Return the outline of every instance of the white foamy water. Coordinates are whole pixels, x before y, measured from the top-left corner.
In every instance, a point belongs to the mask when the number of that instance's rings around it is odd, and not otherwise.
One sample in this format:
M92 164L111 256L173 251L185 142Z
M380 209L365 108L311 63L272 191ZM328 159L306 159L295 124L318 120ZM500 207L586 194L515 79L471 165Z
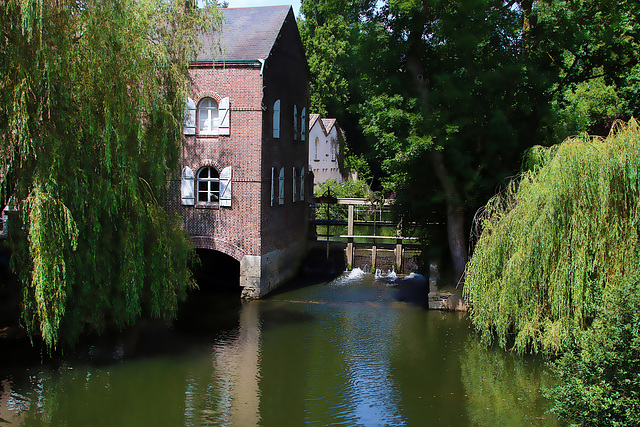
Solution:
M376 269L375 275L375 279L378 280L393 281L397 280L398 277L396 271L395 273L395 268L391 268L393 269L390 271L384 271L384 272L380 269Z

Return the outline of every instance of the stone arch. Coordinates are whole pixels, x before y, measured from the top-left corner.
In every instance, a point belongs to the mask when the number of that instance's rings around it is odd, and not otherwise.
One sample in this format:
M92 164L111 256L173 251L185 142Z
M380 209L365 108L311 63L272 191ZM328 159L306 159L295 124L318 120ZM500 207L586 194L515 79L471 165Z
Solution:
M240 262L246 253L239 247L223 239L211 237L212 236L192 236L191 239L196 249L206 249L218 251L230 256Z
M196 97L194 97L194 100L196 100L196 104L199 104L200 101L205 98L210 98L215 100L218 105L219 105L221 101L224 97L218 93L213 91L200 91L202 92L198 92Z
M201 169L207 167L213 167L219 173L224 167L222 163L220 161L212 159L206 158L207 159L203 159L195 164L195 168L193 169L196 174Z

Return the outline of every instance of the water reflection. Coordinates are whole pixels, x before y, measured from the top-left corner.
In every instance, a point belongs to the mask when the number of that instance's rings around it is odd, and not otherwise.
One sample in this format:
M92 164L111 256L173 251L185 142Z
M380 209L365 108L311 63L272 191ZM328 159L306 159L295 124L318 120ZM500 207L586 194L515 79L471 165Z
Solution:
M250 302L244 303L240 312L238 334L232 339L219 342L214 346L213 361L217 376L214 381L219 392L218 401L215 406L216 411L206 415L214 415L213 419L207 419L208 422L226 425L253 426L259 424L259 413L260 393L259 389L260 369L260 326L258 308L257 304Z
M542 394L542 390L553 385L552 379L542 368L538 360L506 353L497 349L489 349L479 343L475 336L467 340L461 360L462 378L468 397L468 409L470 417L475 425L486 426L503 426L526 425L552 426L559 425L557 418L552 414L545 413L547 403Z
M427 284L419 277L408 280L375 276L357 271L331 282L291 289L266 300L239 304L222 301L215 295L213 301L199 301L205 307L212 307L212 313L195 321L204 331L195 339L169 331L171 344L175 351L165 351L142 357L135 356L126 344L102 352L111 356L110 362L97 364L84 360L68 360L54 368L0 370L0 425L124 426L231 425L249 426L316 425L520 425L528 423L549 425L544 402L539 391L545 380L537 360L523 361L505 353L481 347L471 336L467 319L455 314L426 311L423 307Z
M381 312L363 307L347 310L343 318L344 332L343 338L345 345L345 377L348 381L344 401L349 413L347 417L352 425L402 425L403 418L399 406L400 397L398 391L398 386L392 373L390 359L396 349L394 334L402 327L397 311Z

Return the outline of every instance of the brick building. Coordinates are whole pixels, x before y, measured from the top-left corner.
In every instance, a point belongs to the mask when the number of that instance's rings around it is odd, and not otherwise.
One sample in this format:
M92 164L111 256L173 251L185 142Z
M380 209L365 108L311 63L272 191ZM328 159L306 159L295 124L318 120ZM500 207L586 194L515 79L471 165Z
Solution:
M203 37L205 47L191 67L192 91L187 103L184 128L185 140L181 164L182 170L172 181L173 194L172 207L183 217L183 225L197 248L219 251L237 260L240 265L240 284L244 298L260 298L280 284L294 276L306 252L307 206L310 184L307 179L309 78L309 71L293 11L289 5L253 8L222 9L225 19L220 35L221 52L216 49L218 34L208 34Z

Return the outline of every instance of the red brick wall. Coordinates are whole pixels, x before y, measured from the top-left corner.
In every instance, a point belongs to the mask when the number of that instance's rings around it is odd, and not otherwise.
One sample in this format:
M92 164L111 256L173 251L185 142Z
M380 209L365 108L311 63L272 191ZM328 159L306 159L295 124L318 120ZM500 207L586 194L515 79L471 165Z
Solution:
M197 176L198 170L205 166L212 166L219 172L225 167L232 166L232 208L214 207L180 206L180 173L176 174L172 182L171 206L182 216L184 229L192 236L197 247L221 250L239 260L245 254L260 255L262 251L260 235L261 177L260 171L262 123L262 79L259 68L245 67L241 68L195 68L191 70L192 86L191 97L196 104L204 97L211 97L218 101L228 96L230 100L230 136L186 136L182 156L181 167L189 166Z

